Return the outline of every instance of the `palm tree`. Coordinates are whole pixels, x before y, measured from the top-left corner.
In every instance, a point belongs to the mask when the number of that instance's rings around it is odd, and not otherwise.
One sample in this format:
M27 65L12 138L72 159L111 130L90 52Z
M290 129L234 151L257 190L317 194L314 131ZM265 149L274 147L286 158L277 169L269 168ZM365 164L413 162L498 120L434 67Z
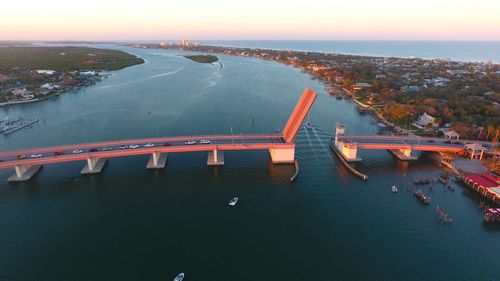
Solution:
M487 127L487 132L486 141L487 141L490 135L490 134L494 132L495 128L493 124L489 124Z

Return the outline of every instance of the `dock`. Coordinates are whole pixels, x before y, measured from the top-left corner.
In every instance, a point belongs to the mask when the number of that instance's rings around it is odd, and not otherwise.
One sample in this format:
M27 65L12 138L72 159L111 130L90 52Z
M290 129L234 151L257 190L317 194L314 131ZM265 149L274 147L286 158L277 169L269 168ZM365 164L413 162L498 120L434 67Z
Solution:
M0 124L0 131L3 135L7 135L32 125L39 122L38 118L34 120L25 119L21 117L19 117L19 118L13 121L1 121Z

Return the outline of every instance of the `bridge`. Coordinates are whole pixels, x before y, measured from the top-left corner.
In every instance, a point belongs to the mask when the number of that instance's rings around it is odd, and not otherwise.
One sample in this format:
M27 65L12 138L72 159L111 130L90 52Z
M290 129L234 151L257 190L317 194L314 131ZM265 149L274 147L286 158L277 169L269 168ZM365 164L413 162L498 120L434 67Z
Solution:
M443 138L412 136L394 136L372 135L345 135L345 125L341 123L337 123L335 136L331 144L333 148L337 150L346 161L351 162L362 161L357 155L358 149L377 150L383 149L391 151L395 156L402 160L414 160L417 158L411 155L412 151L457 152L464 150L465 144L477 143L482 145L486 148L491 148L492 146L499 145L490 142L482 141L452 140Z
M149 138L99 142L93 143L78 144L0 152L0 169L14 169L15 173L7 180L12 182L29 180L39 171L42 165L76 161L86 161L85 167L81 170L81 174L93 174L101 172L109 158L139 155L151 155L145 168L152 169L160 169L165 167L168 153L203 152L208 152L207 165L224 165L224 151L245 150L268 150L273 164L286 163L295 163L295 139L302 123L318 95L307 87L292 113L281 134L255 135L215 135Z

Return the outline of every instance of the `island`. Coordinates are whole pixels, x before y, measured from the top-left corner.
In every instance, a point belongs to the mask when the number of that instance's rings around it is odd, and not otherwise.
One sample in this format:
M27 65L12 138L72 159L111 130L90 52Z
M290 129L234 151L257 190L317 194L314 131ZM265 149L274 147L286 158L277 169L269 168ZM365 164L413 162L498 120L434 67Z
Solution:
M199 63L213 63L218 61L218 57L217 56L209 55L184 55L183 57Z
M69 46L61 47L52 47L12 44L0 48L0 106L42 100L69 91L75 91L82 87L94 84L105 76L100 72L118 70L131 66L144 63L144 60L133 55L119 50Z

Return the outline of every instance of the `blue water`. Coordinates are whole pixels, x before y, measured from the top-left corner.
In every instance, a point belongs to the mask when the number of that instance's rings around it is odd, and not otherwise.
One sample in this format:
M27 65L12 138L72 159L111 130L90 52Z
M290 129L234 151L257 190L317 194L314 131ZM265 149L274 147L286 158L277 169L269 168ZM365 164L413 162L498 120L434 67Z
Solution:
M201 43L211 45L257 48L280 49L288 49L304 51L325 52L332 52L344 54L375 56L414 57L429 59L439 58L460 61L473 61L478 62L491 61L495 63L500 63L500 41L323 41L279 40L208 40Z
M357 167L370 176L367 182L355 178L341 165L327 144L338 120L347 123L347 133L376 134L379 129L368 114L362 115L351 100L338 100L328 94L321 83L296 69L275 62L243 57L218 56L225 67L220 72L218 65L196 63L179 56L177 51L138 49L111 46L143 57L147 63L117 71L103 81L74 93L67 93L43 102L0 108L0 117L37 117L42 121L33 127L0 138L1 150L114 139L220 133L270 133L283 126L305 87L310 87L319 94L310 114L312 129L301 129L296 140L296 156L300 163L300 175L294 183L289 182L294 170L294 165L272 165L267 151L225 152L225 165L221 167L206 167L207 153L169 154L166 169L157 171L146 170L147 156L112 158L100 175L79 176L84 161L47 165L30 181L14 184L5 181L13 170L0 170L0 280L172 280L180 272L186 272L186 280L285 280L289 281L318 280L411 280L498 280L500 225L484 225L477 195L461 185L453 193L437 183L433 189L422 187L433 198L430 206L421 205L411 193L413 178L434 175L440 172L439 166L424 155L417 161L409 163L399 161L386 151L360 151L363 162ZM452 226L441 225L434 215L438 204L455 219ZM228 208L228 200L237 195L241 199L235 208ZM399 193L391 193L393 183L399 186Z

